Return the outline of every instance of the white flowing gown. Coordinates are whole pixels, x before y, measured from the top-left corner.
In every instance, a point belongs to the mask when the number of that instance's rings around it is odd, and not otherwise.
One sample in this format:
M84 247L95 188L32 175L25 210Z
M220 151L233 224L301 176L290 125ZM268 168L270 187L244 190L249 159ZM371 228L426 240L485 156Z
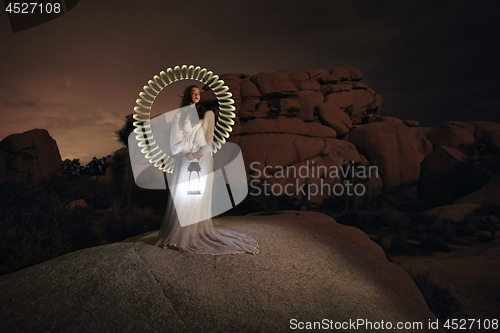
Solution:
M211 146L214 131L215 117L213 111L207 111L198 124L192 126L188 116L184 124L180 124L181 112L186 112L181 110L173 119L171 133L171 149L175 159L174 170L168 184L180 184L187 178L188 168L191 161L184 155L200 151L203 155L199 161L203 178L201 195L186 195L184 186L170 186L171 194L168 201L166 210L156 246L175 249L188 252L203 254L228 254L245 253L256 254L259 250L257 241L250 237L232 230L213 227L211 216L213 174L214 168L211 153ZM186 218L192 221L202 221L184 226L180 225L177 210L182 213L183 222Z

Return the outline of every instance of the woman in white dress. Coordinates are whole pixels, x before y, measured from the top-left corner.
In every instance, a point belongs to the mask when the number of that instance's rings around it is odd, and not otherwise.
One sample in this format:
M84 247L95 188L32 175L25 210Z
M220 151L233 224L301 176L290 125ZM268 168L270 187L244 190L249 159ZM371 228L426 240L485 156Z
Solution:
M226 254L245 253L255 254L259 251L257 242L252 238L243 234L227 229L213 227L211 218L205 219L199 222L184 226L180 225L176 209L182 212L183 220L199 221L201 216L211 216L212 192L213 179L210 175L214 170L211 149L214 131L215 117L214 113L199 105L200 97L200 91L198 87L193 85L188 87L184 92L180 111L174 118L172 124L170 144L175 163L172 176L169 180L169 184L180 184L186 179L189 172L188 167L192 170L191 162L198 161L203 176L201 195L186 195L184 186L170 186L171 195L169 197L165 214L156 245L160 247L201 254ZM182 108L190 105L195 106L191 108Z

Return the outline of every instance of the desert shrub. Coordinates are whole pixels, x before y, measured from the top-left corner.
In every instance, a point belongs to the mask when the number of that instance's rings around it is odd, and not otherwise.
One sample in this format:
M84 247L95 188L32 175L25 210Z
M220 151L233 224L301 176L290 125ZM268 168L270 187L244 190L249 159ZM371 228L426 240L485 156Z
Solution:
M494 238L496 231L500 230L500 206L482 206L477 208L472 212L466 215L459 225L460 232L464 233L473 231L474 236L478 235L478 230L482 230L490 232L491 238Z
M363 230L370 228L377 227L373 212L355 209L353 210L347 210L335 216L335 220L339 223L343 224L357 227Z
M457 233L455 224L451 220L443 219L439 219L435 216L430 216L421 212L401 212L387 207L375 211L353 210L348 210L338 214L331 213L338 223L354 226L359 228L366 232L371 232L377 234L379 243L388 255L396 253L407 253L413 251L408 244L408 238L416 239L420 240L425 249L435 251L449 251L449 243L452 242Z
M390 253L395 253L402 254L410 252L410 250L408 244L408 232L406 231L397 231L393 236L391 240L390 249Z
M494 238L496 231L500 230L500 205L495 206L482 206L475 209L471 214L477 216L476 222L479 230L484 230L490 232L492 238Z
M89 176L80 176L69 180L61 177L53 177L42 181L38 186L38 190L48 193L53 193L64 199L65 204L78 199L83 199L87 202L88 206L94 209L104 209L113 205L113 195L109 186L93 179Z
M475 237L478 236L478 232L479 230L478 226L477 217L475 216L466 216L466 217L457 223L456 231L458 235L465 236Z
M493 215L497 217L498 218L500 218L500 205L498 205L494 206L488 207L490 211L489 212L490 215Z
M412 223L410 224L411 228L416 230L420 227L426 228L431 225L436 221L438 216L436 215L429 215L425 213L421 212L410 212L407 214Z
M73 249L76 250L95 246L99 245L99 241L93 229L94 221L98 218L98 214L90 208L84 207L76 207L69 211L68 218L68 231Z
M449 252L449 244L447 241L443 240L441 236L440 236L425 234L420 237L420 241L422 242L422 246L432 251L440 251Z
M452 241L455 236L455 228L454 223L452 220L448 219L437 219L434 223L429 226L428 230L428 234L432 236L436 236L441 238L442 240L447 241Z
M57 195L40 193L31 188L18 185L8 185L12 198L8 200L9 206L2 209L2 215L0 243L0 274L6 274L25 267L45 261L69 252L73 250L68 229L68 223L69 215L64 204ZM0 192L2 197L7 197L5 185Z
M436 215L430 215L420 212L409 212L408 216L411 222L409 225L408 231L416 238L420 240L425 248L434 251L449 251L449 243L453 240L456 235L456 227L452 221L448 219L441 219Z
M430 272L422 273L416 273L411 271L408 272L423 296L429 308L438 319L445 319L455 317L461 312L461 304L453 296L449 288L450 287L441 287L438 283L434 282Z
M123 192L126 186L125 181L125 175L127 171L127 166L130 162L128 153L115 153L113 156L113 161L109 167L111 170L113 175L110 186L112 190L116 197L123 196Z
M143 189L136 186L133 192L133 202L135 207L144 208L149 208L159 212L159 214L163 214L166 208L168 197L167 190L153 190Z
M0 199L2 203L0 207L0 274L6 274L53 258L75 250L98 245L99 243L93 232L93 224L97 217L95 212L90 208L76 207L71 210L66 208L68 201L72 199L65 191L68 181L64 179L53 179L52 183L48 181L44 182L48 187L19 184L0 184ZM62 190L55 187L53 189L54 184L63 184Z
M386 230L376 230L372 231L378 236L376 241L381 247L384 251L387 257L389 258L396 255L408 254L414 252L408 245L408 232L403 230L393 232Z
M490 216L483 216L478 218L479 226L478 226L480 230L484 230L490 232L492 238L496 237L495 236L496 231L500 229L500 221L497 217L493 215L488 215Z
M110 242L114 242L119 241L151 231L160 229L161 223L161 219L153 214L149 211L133 211L130 215L119 217L109 214L105 215L103 219L100 222L102 228L104 232L104 237Z
M378 232L377 238L378 242L378 243L384 251L387 257L388 256L389 256L392 239L392 234L391 234L384 232Z
M338 223L355 226L363 230L384 228L396 231L405 229L407 225L411 224L411 221L406 214L389 208L384 208L382 209L373 211L359 210L357 209L344 211L334 217Z
M408 216L404 213L388 208L383 208L385 209L378 210L374 212L375 223L380 226L390 228L394 230L398 230L405 229L411 222Z
M0 198L1 202L0 209L0 227L5 230L7 230L11 223L21 218L22 211L26 206L27 203L32 202L39 193L38 193L34 187L23 184L5 183L0 185Z

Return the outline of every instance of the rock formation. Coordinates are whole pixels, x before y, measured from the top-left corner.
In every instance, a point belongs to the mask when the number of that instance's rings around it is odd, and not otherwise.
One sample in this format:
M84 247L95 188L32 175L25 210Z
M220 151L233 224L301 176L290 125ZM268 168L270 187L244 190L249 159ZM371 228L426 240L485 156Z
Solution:
M348 163L367 164L366 158L358 153L353 144L339 139L348 133L354 124L359 124L377 116L381 111L382 98L364 83L362 74L356 69L348 67L336 67L329 70L287 70L274 73L259 73L253 76L246 74L226 74L221 77L229 87L234 99L237 115L229 141L239 144L242 149L250 181L253 179L264 180L263 170L268 166L267 173L272 176L268 179L270 185L293 183L293 188L289 190L295 194L304 183L331 186L343 182L340 177L332 178L314 173L313 168L338 168ZM303 177L280 177L275 175L279 168L297 169L306 166L311 170ZM209 108L216 107L215 95L210 91L202 93L202 102ZM320 194L308 196L311 203L320 204L329 194ZM370 184L372 193L381 188L380 179L366 181ZM261 176L254 177L249 172L253 172Z
M357 126L349 133L347 140L355 145L358 149L367 159L375 161L377 165L384 184L384 188L388 189L406 184L417 183L420 175L420 165L425 156L432 150L432 145L426 137L416 130L400 123L393 122L389 123L385 122L374 122L368 124Z
M49 134L47 130L41 129L34 129L20 134L12 134L3 139L0 143L0 182L15 182L36 183L40 182L43 178L55 173L60 169L62 162L61 156L56 142Z
M139 331L176 332L250 331L255 332L289 332L292 318L302 321L320 321L325 318L340 322L361 318L373 322L419 321L423 323L423 329L413 329L406 332L429 332L427 322L436 320L411 278L400 268L387 260L382 249L357 228L338 224L331 218L323 214L310 212L287 211L275 216L251 216L218 218L214 223L252 236L259 241L260 253L256 255L241 254L220 256L196 255L160 248L141 242L124 242L80 250L5 276L0 277L0 332L40 331L63 332L135 332ZM394 329L376 329L381 332L394 332ZM146 236L143 241L150 243L152 238ZM359 331L373 331L360 326Z
M280 177L276 176L280 168L298 168L306 165L311 171L314 167L339 168L348 164L361 165L376 164L380 178L362 181L369 191L376 196L382 188L389 202L396 205L405 201L411 204L418 198L417 187L429 205L449 204L460 197L478 189L492 176L496 168L486 167L489 171L479 177L479 181L464 186L460 184L465 174L457 175L456 184L443 184L448 167L445 162L439 160L439 156L454 151L450 156L455 156L459 153L471 159L481 156L500 156L500 124L481 121L472 122L448 121L433 127L420 127L418 121L380 115L382 98L366 85L360 72L352 67L335 67L331 69L309 70L301 69L251 75L247 74L227 74L220 76L229 87L235 101L236 113L235 123L229 141L239 144L242 150L250 182L254 178L262 180L266 169L270 185L294 183L294 190L304 184L339 184L346 181L342 178L331 179L328 175ZM204 91L202 95L202 104L217 111L217 101L212 91ZM309 196L309 203L320 204L329 197L321 194ZM446 193L451 187L462 187L448 198ZM435 154L424 160L433 149L437 149ZM484 161L478 161L482 166Z
M485 155L476 157L468 156L457 150L450 147L442 146L435 149L425 157L421 165L421 172L419 182L419 190L420 194L425 201L433 207L438 206L451 204L453 202L459 203L464 202L480 204L486 204L491 202L495 198L489 198L483 194L473 200L469 199L458 200L463 196L467 196L473 192L478 190L490 180L491 181L494 174L500 172L500 156L491 155ZM493 188L496 183L492 181Z
M472 151L475 139L474 137L475 125L465 122L457 122L447 121L433 128L427 135L427 136L435 148L442 146L450 147L460 151L466 154L470 154Z

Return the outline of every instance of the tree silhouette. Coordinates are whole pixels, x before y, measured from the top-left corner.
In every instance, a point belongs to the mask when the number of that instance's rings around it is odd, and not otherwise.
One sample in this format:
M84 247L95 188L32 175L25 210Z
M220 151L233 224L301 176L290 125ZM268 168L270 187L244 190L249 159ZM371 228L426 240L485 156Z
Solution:
M128 147L128 138L130 134L135 128L133 124L134 120L133 119L133 114L130 114L126 116L126 120L124 124L121 129L120 129L114 132L117 136L117 140L122 144L127 147Z
M71 160L69 159L65 159L62 164L62 168L61 173L69 179L71 179L75 177L80 176L83 169L83 168L80 163L79 159L75 159Z
M112 186L116 189L120 187L116 182L116 181L125 179L125 186L121 187L125 189L125 194L126 210L129 215L132 211L132 194L135 183L133 177L128 152L125 157L117 155L113 156L113 163L111 167L113 171L114 185ZM128 148L128 138L129 136L135 128L133 124L134 120L132 114L125 116L126 120L122 128L116 131L115 132L118 141Z
M107 167L105 163L106 158L112 157L110 156L112 155L107 155L107 156L100 158L93 157L93 158L86 166L85 165L81 171L81 175L97 176L105 174Z

